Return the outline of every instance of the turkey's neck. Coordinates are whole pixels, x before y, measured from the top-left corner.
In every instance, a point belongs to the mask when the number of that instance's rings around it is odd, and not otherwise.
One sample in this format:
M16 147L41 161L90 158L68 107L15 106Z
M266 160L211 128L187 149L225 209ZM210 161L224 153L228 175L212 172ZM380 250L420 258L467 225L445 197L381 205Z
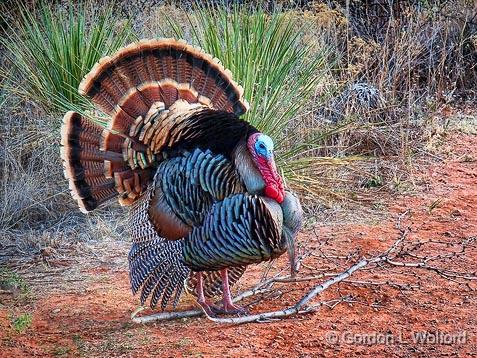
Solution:
M262 175L255 165L248 149L245 141L240 141L233 151L232 156L235 166L247 190L251 194L262 194L265 188L265 183L263 179Z

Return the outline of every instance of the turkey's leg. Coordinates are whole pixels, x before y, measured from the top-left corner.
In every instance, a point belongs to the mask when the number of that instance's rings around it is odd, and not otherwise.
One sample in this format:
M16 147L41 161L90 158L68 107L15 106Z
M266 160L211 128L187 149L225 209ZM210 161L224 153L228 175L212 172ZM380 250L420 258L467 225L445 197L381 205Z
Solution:
M223 297L223 307L221 313L237 314L238 313L247 313L247 309L236 305L232 301L231 294L229 285L228 276L228 272L226 268L221 270L220 271L222 281Z
M215 311L217 311L217 308L215 307L206 300L204 293L204 288L203 277L202 272L198 272L196 273L197 277L197 283L196 287L197 297L197 301L207 315L211 317L215 317L216 316Z

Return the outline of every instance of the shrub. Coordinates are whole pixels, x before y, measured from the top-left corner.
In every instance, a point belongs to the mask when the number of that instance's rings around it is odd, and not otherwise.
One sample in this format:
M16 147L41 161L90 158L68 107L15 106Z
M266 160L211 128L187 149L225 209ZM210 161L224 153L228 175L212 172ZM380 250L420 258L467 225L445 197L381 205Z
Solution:
M15 18L6 19L7 15L1 15L8 27L4 35L0 39L0 44L7 50L5 55L8 65L3 67L0 73L4 79L8 90L36 103L49 112L60 113L73 109L83 110L90 107L89 103L77 93L79 83L84 76L102 56L112 53L125 44L133 39L127 22L121 21L114 15L110 7L103 7L104 10L98 10L92 3L73 5L63 8L42 2L37 8L28 8L20 3ZM4 13L8 13L4 7Z
M166 17L169 27L162 30L161 36L171 36L185 39L199 46L206 52L216 57L233 73L234 79L244 87L244 95L251 105L250 110L244 115L244 119L250 122L259 129L274 138L277 148L277 161L287 179L294 184L303 184L303 174L305 169L313 165L312 161L303 161L299 159L300 155L319 144L318 136L312 130L307 133L300 126L304 114L310 109L317 87L329 71L328 54L325 48L316 49L304 41L305 28L296 17L284 12L273 12L269 14L259 8L214 6L200 7L187 17L189 22L188 31L170 17ZM305 180L313 181L312 177Z

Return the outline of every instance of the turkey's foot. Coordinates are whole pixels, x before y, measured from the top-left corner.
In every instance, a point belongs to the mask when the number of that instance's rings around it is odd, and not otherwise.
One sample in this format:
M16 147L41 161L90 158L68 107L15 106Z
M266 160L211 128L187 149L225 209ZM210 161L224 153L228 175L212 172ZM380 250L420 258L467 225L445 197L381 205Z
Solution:
M222 302L223 305L220 311L221 314L248 314L248 309L235 305L232 301L229 283L227 268L220 270L222 282L223 295Z
M236 305L231 301L227 302L227 300L223 300L222 303L223 303L222 307L219 307L217 311L215 311L217 314L244 315L248 314L249 312L247 308Z
M218 311L220 311L220 308L215 305L211 302L207 300L204 293L203 284L203 277L201 272L197 272L196 274L198 279L196 288L197 298L197 303L199 304L206 315L214 319L217 315Z
M197 300L197 302L200 306L206 315L213 318L217 317L217 314L219 314L222 312L222 308L206 300Z

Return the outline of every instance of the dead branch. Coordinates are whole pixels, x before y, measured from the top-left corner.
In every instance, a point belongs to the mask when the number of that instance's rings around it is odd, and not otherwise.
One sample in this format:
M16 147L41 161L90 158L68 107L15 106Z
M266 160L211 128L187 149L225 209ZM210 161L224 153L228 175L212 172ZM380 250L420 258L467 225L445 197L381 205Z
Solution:
M365 285L376 286L388 286L395 287L401 289L416 289L420 288L420 286L407 283L400 283L389 281L382 281L360 280L350 280L346 279L345 282L352 285L362 285L367 286Z
M334 275L334 277L315 287L296 304L293 306L283 310L239 317L223 318L206 317L215 322L222 323L240 324L251 322L262 322L266 320L281 318L299 314L312 312L317 309L317 305L307 307L308 302L329 287L346 279L356 271L361 269L375 260L363 259L345 271L339 274L327 274L326 276ZM147 316L135 317L140 310L136 310L130 318L136 323L146 323L156 321L169 320L201 316L205 312L198 310L194 310L178 312L163 312ZM324 277L326 275L312 276L299 278L283 277L275 277L261 283L256 287L243 293L232 301L237 302L245 298L258 294L269 292L271 285L277 282L298 282L314 280Z
M456 279L460 278L466 280L477 280L477 275L473 275L468 273L464 273L450 270L439 268L441 267L432 266L428 264L428 260L426 260L415 262L403 262L392 260L389 258L385 258L385 262L390 265L399 267L414 268L422 269L434 272L443 277L447 279L453 278Z
M147 323L155 321L161 321L178 319L187 318L197 317L203 315L203 311L199 310L180 311L176 312L162 312L146 316L136 317L137 309L131 316L132 321L135 323Z

